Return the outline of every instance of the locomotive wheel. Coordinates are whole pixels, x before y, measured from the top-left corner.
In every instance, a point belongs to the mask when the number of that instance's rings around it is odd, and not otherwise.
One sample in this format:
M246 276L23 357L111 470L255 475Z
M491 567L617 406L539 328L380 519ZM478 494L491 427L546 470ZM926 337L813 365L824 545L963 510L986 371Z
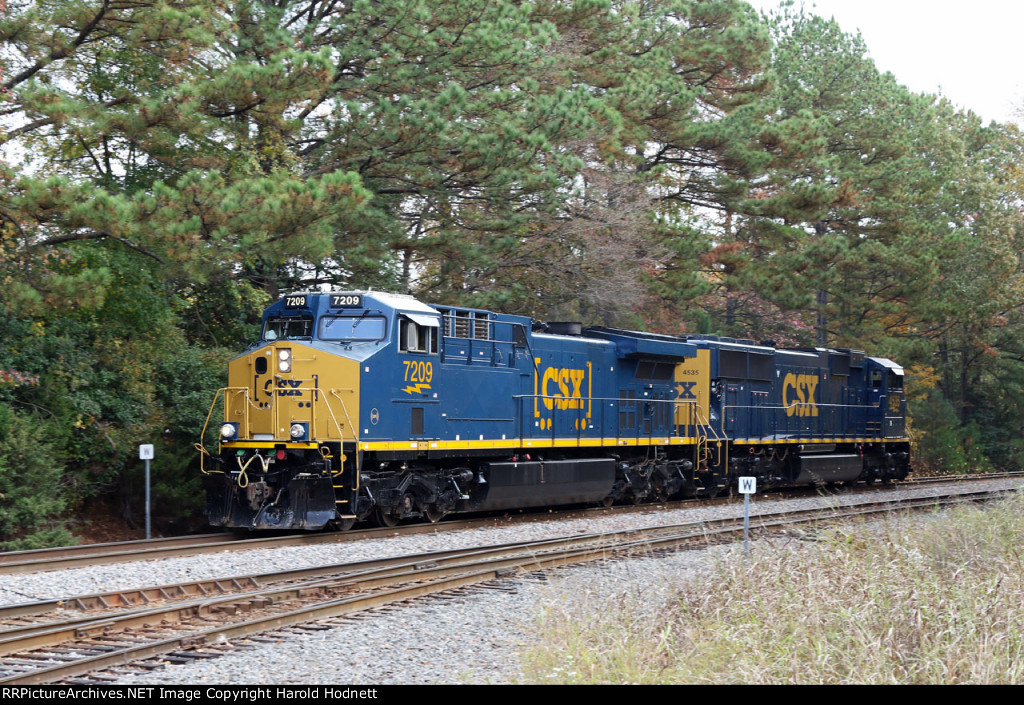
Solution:
M429 504L424 510L424 517L431 523L436 523L442 519L446 514L447 512L441 509L435 504Z
M380 509L376 509L376 513L377 523L382 527L393 527L397 526L401 518L393 514L387 513Z
M339 531L347 531L351 529L357 521L355 517L350 518L340 519L329 522L328 527L329 529Z

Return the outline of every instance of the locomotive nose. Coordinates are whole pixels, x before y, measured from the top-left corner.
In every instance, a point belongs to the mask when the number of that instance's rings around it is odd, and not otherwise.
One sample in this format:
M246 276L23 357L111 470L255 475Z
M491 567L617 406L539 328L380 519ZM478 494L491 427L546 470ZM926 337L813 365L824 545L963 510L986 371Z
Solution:
M355 439L354 423L358 417L359 363L336 353L326 354L316 348L294 341L277 341L261 356L271 361L265 374L254 377L262 407L259 411L260 421L254 425L276 442L321 444Z

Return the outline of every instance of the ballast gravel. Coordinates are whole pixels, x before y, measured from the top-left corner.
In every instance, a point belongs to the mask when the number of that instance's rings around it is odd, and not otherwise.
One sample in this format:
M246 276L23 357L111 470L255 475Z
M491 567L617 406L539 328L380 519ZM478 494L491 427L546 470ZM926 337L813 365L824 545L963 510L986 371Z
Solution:
M330 628L269 633L257 639L240 640L223 656L125 676L111 683L125 685L189 685L398 684L515 683L520 678L520 652L537 639L536 622L546 609L556 609L568 599L598 611L625 599L640 596L653 610L670 598L678 584L719 560L738 555L733 546L679 552L656 558L638 558L572 567L538 575L521 575L486 589L473 589L333 621ZM725 505L711 505L460 531L385 538L333 545L260 549L23 575L0 576L0 605L193 580L264 572L499 543L742 516L742 502ZM750 513L842 506L857 500L858 492L796 499L777 499L769 495L756 497ZM916 496L949 492L948 487L915 489ZM1017 480L993 480L995 486L1017 486ZM895 489L894 498L908 495L911 490Z

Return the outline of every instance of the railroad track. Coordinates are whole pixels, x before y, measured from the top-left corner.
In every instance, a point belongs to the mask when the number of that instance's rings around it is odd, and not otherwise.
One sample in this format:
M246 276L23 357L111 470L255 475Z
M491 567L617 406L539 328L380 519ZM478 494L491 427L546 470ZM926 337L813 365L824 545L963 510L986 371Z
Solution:
M110 543L105 543L6 553L0 553L0 575L20 574L40 571L61 570L77 567L160 559L220 552L226 549L239 550L345 543L401 533L406 534L435 532L439 529L456 530L495 521L476 519L388 528L378 528L341 532L329 532L263 536L254 537L247 533L223 533Z
M632 506L577 508L534 514L448 520L435 524L404 525L397 527L363 529L345 532L306 533L289 535L253 536L247 533L214 533L179 537L95 544L4 553L0 553L0 576L99 565L213 553L225 550L246 550L292 546L337 544L387 536L454 531L500 523L506 525L517 522L558 520L593 513L625 513L679 508L692 504L694 499ZM1024 476L1023 472L922 478L900 484L913 487L948 482L971 482ZM711 502L728 502L726 497Z
M564 565L674 550L731 540L742 530L742 517L483 547L279 572L168 585L17 605L0 609L0 683L10 686L73 681L87 676L93 684L110 677L103 672L157 657L165 660L211 658L235 640L283 628L296 627L461 588L500 583L525 572L546 571ZM979 490L899 502L875 496L834 508L760 514L752 519L756 531L782 531L804 523L873 515L894 510L990 499L1006 491Z
M984 473L965 475L942 475L919 477L913 477L901 482L901 484L913 486L919 486L931 484L940 484L946 482L966 482L981 481L999 479L1011 479L1024 477L1024 471L1005 471L1007 472Z

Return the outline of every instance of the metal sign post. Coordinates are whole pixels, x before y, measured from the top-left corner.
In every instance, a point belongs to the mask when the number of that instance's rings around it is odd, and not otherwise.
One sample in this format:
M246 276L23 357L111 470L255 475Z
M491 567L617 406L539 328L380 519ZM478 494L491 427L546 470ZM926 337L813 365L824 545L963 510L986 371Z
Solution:
M144 444L139 446L139 458L145 461L145 515L146 537L147 540L151 538L150 483L150 461L154 456L154 446L151 444Z
M744 495L744 553L745 557L749 555L749 518L750 496L756 492L756 477L745 477L737 477L739 492Z

